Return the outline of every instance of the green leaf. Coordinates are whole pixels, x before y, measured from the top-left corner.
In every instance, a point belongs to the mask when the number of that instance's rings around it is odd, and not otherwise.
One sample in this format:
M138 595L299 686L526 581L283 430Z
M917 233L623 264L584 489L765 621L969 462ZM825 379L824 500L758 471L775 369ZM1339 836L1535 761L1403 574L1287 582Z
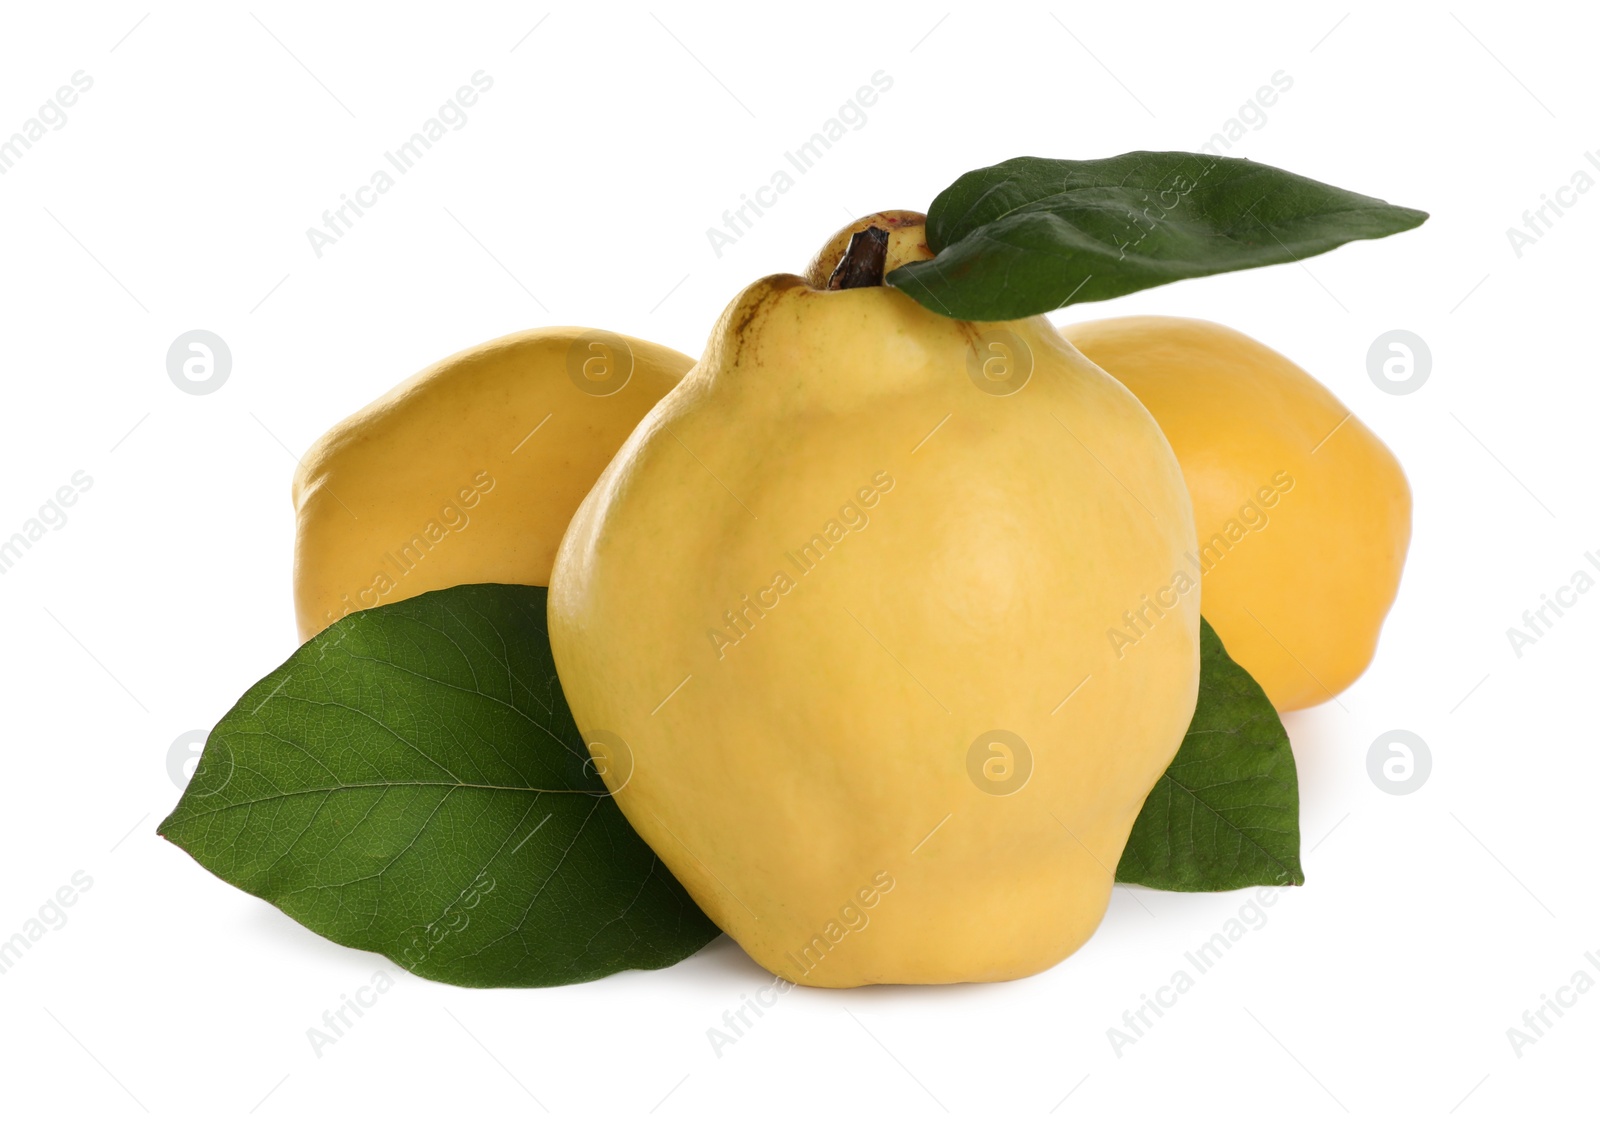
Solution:
M1299 859L1297 772L1287 735L1275 710L1252 676L1230 658L1213 628L1201 619L1201 684L1195 716L1174 760L1153 789L1136 820L1115 875L1118 881L1177 891L1216 891L1258 885L1299 885L1305 882Z
M963 175L933 201L926 230L935 258L899 267L885 279L931 310L961 320L999 321L1028 317L1075 303L1104 300L1177 280L1306 259L1354 240L1379 238L1420 226L1428 215L1244 159L1182 152L1135 152L1107 159L1082 161L1021 157Z
M466 986L544 986L591 980L623 969L667 967L701 948L718 931L629 825L600 779L559 689L546 633L546 590L534 587L475 585L431 593L350 615L309 642L247 693L212 731L186 793L158 831L224 880L269 901L312 930L341 944L382 953L420 976Z

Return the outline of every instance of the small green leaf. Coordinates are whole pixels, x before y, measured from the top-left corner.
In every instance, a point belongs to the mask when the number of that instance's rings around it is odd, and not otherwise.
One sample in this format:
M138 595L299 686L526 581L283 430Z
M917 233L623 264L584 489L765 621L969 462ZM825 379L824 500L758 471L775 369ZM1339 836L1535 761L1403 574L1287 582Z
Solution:
M1217 891L1257 885L1303 885L1299 854L1297 773L1288 738L1278 715L1255 680L1229 656L1213 628L1201 620L1201 682L1195 716L1173 762L1146 799L1117 868L1117 881L1176 891Z
M665 967L697 951L718 931L625 820L602 782L561 694L546 633L546 590L535 587L476 585L435 592L351 615L311 640L246 694L212 731L186 793L158 831L221 878L274 904L312 930L341 944L382 953L420 976L466 986L544 986L586 981L624 969Z
M885 279L931 310L959 319L1000 322L1040 314L1074 303L1104 300L1177 280L1306 259L1354 240L1379 238L1420 226L1428 215L1244 159L1183 152L1135 152L1108 159L1081 161L1020 157L962 175L930 207L927 230L935 258L899 267Z

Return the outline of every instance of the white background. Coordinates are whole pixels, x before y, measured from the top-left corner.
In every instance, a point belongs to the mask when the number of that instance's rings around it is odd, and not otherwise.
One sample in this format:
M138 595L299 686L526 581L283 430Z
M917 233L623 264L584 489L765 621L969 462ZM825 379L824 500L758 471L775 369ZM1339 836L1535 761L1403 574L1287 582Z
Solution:
M0 1114L7 1122L430 1120L495 1117L726 1122L1114 1120L1504 1122L1591 1105L1600 990L1587 994L1519 1059L1505 1035L1600 949L1595 870L1597 592L1516 657L1505 632L1600 551L1595 501L1595 256L1600 190L1585 196L1518 258L1505 233L1600 151L1591 21L1577 6L1175 5L945 8L795 5L443 8L428 16L267 0L258 8L9 4L0 27L0 135L9 135L79 69L94 86L0 181L0 535L15 533L79 469L94 486L0 583L6 771L0 794L0 936L11 934L80 869L94 885L0 980ZM293 649L289 480L297 457L326 427L425 364L480 340L544 323L596 325L698 353L715 315L751 279L800 267L838 224L878 207L923 207L959 173L1018 154L1075 157L1200 146L1281 70L1294 84L1231 152L1432 212L1422 230L1293 265L1176 285L1058 315L1063 320L1147 311L1215 318L1260 338L1316 373L1400 455L1416 496L1415 541L1374 667L1338 701L1287 719L1300 769L1306 878L1137 1044L1116 1056L1106 1035L1252 894L1117 893L1097 937L1054 971L1006 985L792 992L719 1060L705 1031L768 978L725 938L674 969L543 991L465 991L410 978L376 956L335 947L209 874L153 832L179 795L166 764L175 737L207 726ZM468 119L319 260L304 233L479 69L495 80ZM894 87L748 235L717 258L704 233L880 69ZM1416 732L1433 750L1433 773L1416 793L1395 798L1368 779L1368 745L1391 728ZM231 345L233 373L214 395L188 395L167 378L168 344L199 327ZM1395 327L1421 334L1434 356L1427 385L1397 397L1368 379L1367 347ZM315 1056L305 1031L381 968L398 982L338 1044Z

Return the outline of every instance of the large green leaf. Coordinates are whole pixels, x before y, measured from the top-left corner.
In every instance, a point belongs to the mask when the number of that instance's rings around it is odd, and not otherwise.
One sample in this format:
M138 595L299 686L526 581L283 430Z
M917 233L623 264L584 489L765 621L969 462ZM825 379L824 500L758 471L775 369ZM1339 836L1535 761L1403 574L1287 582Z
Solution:
M718 931L628 824L600 779L558 687L546 632L545 589L481 584L436 592L351 615L310 641L247 693L211 732L190 787L158 831L224 880L269 901L312 930L341 944L382 953L421 976L468 986L539 986L585 981L625 969L669 966L705 945Z
M936 257L891 271L886 280L932 310L954 318L987 321L1010 320L1047 312L1068 304L1103 300L1176 280L1301 260L1354 240L1379 238L1419 226L1428 215L1244 159L1183 152L1134 152L1106 159L1079 161L1022 157L964 174L934 200L928 215L928 241Z
M1284 726L1258 683L1230 657L1210 624L1201 620L1201 682L1195 716L1175 758L1146 799L1117 868L1116 880L1176 891L1213 891L1259 885L1303 885L1299 854L1297 770Z

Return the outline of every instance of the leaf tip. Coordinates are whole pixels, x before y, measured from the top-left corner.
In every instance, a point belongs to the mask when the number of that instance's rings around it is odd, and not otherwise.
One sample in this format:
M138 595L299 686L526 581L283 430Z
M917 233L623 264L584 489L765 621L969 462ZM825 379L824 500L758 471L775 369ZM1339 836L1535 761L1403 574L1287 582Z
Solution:
M1423 210L1395 205L1394 210L1405 225L1399 230L1410 230L1421 226L1431 217L1430 213Z

